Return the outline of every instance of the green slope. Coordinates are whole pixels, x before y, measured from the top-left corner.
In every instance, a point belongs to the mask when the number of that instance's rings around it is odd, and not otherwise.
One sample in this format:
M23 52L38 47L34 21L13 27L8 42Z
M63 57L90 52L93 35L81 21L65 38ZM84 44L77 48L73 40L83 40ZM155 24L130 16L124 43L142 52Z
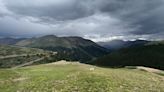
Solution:
M0 69L0 91L3 92L163 92L164 90L164 77L156 74L150 73L147 72L134 69L133 70L129 69L119 69L103 68L88 65L73 63L69 64L56 64L58 65L52 64L45 65L31 66L17 69L11 70L13 69ZM90 71L90 68L94 68L95 70Z
M44 51L45 50L31 48L20 47L16 46L4 45L0 45L0 56L14 55L28 54L32 54L43 53Z
M29 62L33 61L51 54L51 52L42 50L40 49L30 48L20 47L5 45L0 45L0 68L2 68L15 67L15 66L23 64Z
M37 48L44 49L44 50L57 51L60 58L59 59L61 60L66 59L64 60L76 61L80 61L86 63L86 62L91 60L97 57L103 56L104 55L108 53L108 50L104 48L89 40L84 39L80 37L57 37L53 35L46 35L48 36L43 36L43 37L27 39L19 42L15 45L22 46Z
M93 60L93 64L99 65L102 66L115 66L113 67L117 66L115 67L122 66L143 66L156 68L160 69L164 69L164 44L161 44L157 43L159 44L154 45L156 44L148 44L144 46L142 46L130 48L123 49L112 53L106 56L100 58L94 61Z

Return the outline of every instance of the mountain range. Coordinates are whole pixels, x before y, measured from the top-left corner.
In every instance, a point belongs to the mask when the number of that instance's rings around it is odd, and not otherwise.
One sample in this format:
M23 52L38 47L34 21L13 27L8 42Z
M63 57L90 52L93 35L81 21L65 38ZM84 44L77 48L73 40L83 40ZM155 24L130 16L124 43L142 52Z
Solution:
M45 50L56 51L58 52L58 56L59 60L63 59L71 61L78 61L83 62L85 63L89 61L98 58L96 57L100 57L109 53L109 50L103 47L102 47L91 41L80 37L58 37L54 35L49 35L45 36L36 38L33 38L22 40L16 43L15 45L19 46L28 47L43 49Z
M104 47L113 51L118 50L124 48L134 47L138 46L142 46L146 44L151 42L152 41L140 40L130 41L116 40L111 40L113 41L104 42L100 42L96 43L98 44L103 47Z
M8 37L4 38L0 38L0 45L13 45L22 40L25 40L27 38L15 38Z
M51 59L56 61L60 60L75 61L79 61L82 63L87 63L96 65L101 66L120 67L129 66L144 66L156 68L160 69L164 69L164 41L147 41L143 40L129 41L115 40L108 42L102 42L96 43L86 39L79 37L58 37L54 35L47 35L47 36L31 38L15 39L17 38L1 38L0 40L0 44L15 45L13 46L22 47L36 48L57 52L59 53ZM44 61L43 63L50 62L48 61Z

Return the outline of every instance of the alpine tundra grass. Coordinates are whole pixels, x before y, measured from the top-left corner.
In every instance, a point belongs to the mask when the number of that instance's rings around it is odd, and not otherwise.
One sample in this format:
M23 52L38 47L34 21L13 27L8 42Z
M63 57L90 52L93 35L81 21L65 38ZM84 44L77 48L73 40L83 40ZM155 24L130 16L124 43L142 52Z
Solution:
M121 69L108 68L104 68L88 65L77 63L61 63L55 64L57 63L50 63L52 64L47 64L31 66L21 68L13 69L0 69L0 92L164 92L164 77L160 75L153 73L148 72L135 69L119 68Z

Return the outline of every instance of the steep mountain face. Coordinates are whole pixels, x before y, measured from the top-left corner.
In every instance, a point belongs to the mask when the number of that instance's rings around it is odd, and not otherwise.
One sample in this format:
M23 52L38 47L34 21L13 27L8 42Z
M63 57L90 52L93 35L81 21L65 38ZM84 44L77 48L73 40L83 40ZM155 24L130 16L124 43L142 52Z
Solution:
M29 47L38 48L47 50L56 51L58 52L58 58L61 59L71 60L78 61L76 60L86 63L88 63L86 62L94 59L97 57L103 56L104 55L108 53L108 50L104 48L89 40L84 39L80 37L57 37L53 35L49 35L47 36L46 36L38 38L33 38L24 40L17 43L16 45L20 46L24 46Z
M114 41L106 42L98 42L99 45L106 48L114 51L117 50L124 48L135 47L144 45L150 42L148 41L142 40L130 41L116 40L112 40Z
M21 39L17 38L11 38L7 37L9 38L0 38L0 45L11 45L15 44L20 41L23 40L25 40L25 38L19 38Z
M162 69L164 70L164 44L159 42L155 42L151 43L150 45L150 43L143 45L145 46L140 46L128 48L122 49L118 51L110 53L110 54L100 58L94 61L93 64L99 65L102 66L107 66L118 67L122 66L120 67L127 66L142 66L151 67L155 68Z

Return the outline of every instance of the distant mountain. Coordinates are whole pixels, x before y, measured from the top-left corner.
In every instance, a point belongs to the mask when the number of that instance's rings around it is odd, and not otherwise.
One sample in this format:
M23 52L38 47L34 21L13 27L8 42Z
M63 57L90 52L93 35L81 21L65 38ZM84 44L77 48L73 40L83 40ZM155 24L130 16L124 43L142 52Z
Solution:
M101 46L111 50L118 50L124 48L132 47L141 46L146 44L150 42L150 41L141 40L131 41L115 40L111 40L113 41L105 42L100 42L96 43L99 44Z
M20 46L21 46L37 48L48 50L55 51L59 52L58 53L58 58L61 59L71 60L78 61L76 60L86 63L88 61L92 60L96 58L104 55L108 53L108 50L104 48L89 40L84 39L80 37L59 37L52 35L49 35L41 37L37 38L34 38L23 40L19 42L15 45Z
M108 49L115 50L117 50L126 46L123 46L127 43L126 42L122 40L111 40L113 41L105 42L100 42L96 43L99 44L99 45Z
M9 37L5 38L0 38L0 45L13 45L22 40L25 40L25 38L12 38Z
M110 53L110 54L103 57L96 59L98 60L93 61L92 65L93 64L103 66L110 66L114 67L133 66L142 66L151 67L155 68L162 69L164 70L164 46L163 41L159 42L151 42L144 45L135 47L136 46L123 49Z

